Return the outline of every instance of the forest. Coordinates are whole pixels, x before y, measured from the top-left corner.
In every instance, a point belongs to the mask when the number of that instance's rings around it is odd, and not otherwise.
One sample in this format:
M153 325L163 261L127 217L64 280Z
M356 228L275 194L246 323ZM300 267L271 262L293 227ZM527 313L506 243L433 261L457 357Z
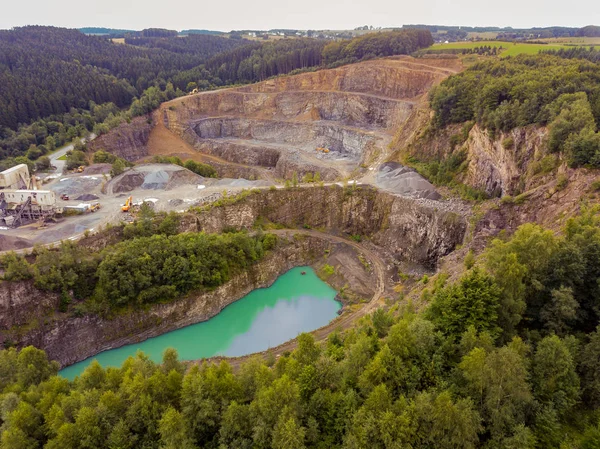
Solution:
M229 85L253 82L296 71L355 62L365 58L410 53L432 43L429 31L413 30L370 34L338 43L333 48L323 39L289 39L260 43L205 34L193 34L183 37L177 36L167 30L153 29L145 30L138 37L126 37L127 45L116 44L104 37L85 35L76 30L49 27L31 26L0 32L0 159L5 167L33 161L48 152L90 132L100 134L133 117L152 111L160 102L180 96L195 89L206 90Z
M522 225L511 238L501 234L480 257L465 256L463 277L450 281L444 272L422 282L422 299L431 305L423 311L403 300L362 319L355 327L316 343L310 334L299 335L297 349L280 357L251 358L235 370L226 362L188 366L178 360L176 350L166 350L160 365L140 353L117 368L104 368L94 362L73 383L56 375L59 366L34 347L0 350L0 445L9 448L121 448L254 448L293 449L312 448L515 449L568 448L591 449L600 446L600 311L600 270L596 263L600 255L600 217L598 208L588 208L567 224L561 237L534 224ZM123 263L136 264L137 256Z
M149 206L143 206L138 219L122 228L122 240L99 251L92 251L84 246L65 241L57 250L36 249L34 260L30 263L22 256L10 252L0 260L4 270L3 280L8 281L32 280L38 289L57 293L61 295L60 309L65 312L73 302L72 312L77 313L113 314L127 307L137 307L181 297L192 291L214 288L228 281L234 275L247 269L275 246L276 237L271 234L250 236L244 233L207 234L201 233L177 234L180 217L175 214L156 214Z
M36 119L67 112L72 108L86 108L91 100L98 104L111 102L120 107L129 105L133 97L162 80L163 85L175 73L197 66L216 53L241 45L240 42L213 36L197 36L181 38L184 42L190 40L194 41L177 52L156 47L150 49L127 45L118 45L105 38L85 35L76 30L48 27L31 26L0 31L0 126L15 130L19 124L27 124Z
M597 131L600 124L600 65L580 57L582 50L566 51L556 55L548 54L489 60L477 63L460 74L448 78L432 91L430 96L431 106L435 113L434 122L436 126L443 127L449 124L475 121L482 127L491 131L505 131L530 125L547 126L549 130L549 147L551 151L565 153L572 166L590 165L600 167L600 135Z

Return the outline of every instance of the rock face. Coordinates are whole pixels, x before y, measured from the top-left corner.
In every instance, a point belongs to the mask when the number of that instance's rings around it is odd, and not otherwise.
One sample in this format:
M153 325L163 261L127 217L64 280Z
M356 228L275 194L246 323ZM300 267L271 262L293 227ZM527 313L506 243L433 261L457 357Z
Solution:
M365 62L333 69L279 78L239 88L207 92L174 100L163 105L154 115L156 121L178 135L198 152L217 157L229 162L272 169L274 177L289 177L294 170L300 175L318 171L323 179L331 180L345 177L362 166L366 166L385 153L395 131L410 118L415 104L425 98L428 90L452 72L443 67L449 62L430 61L426 63L409 58L392 58Z
M226 227L241 229L252 229L257 224L270 222L291 227L300 226L369 238L372 243L392 253L399 259L431 268L435 266L439 258L453 250L456 245L462 242L467 226L464 218L453 212L445 212L414 200L364 187L353 189L333 186L324 188L277 190L271 190L251 195L234 204L222 207L216 207L189 218L182 225L182 231L220 232Z
M506 133L499 133L492 137L488 131L481 129L477 124L472 127L465 142L458 145L453 144L453 139L462 132L460 126L452 125L442 130L438 130L425 136L418 136L411 142L396 145L403 147L398 152L424 160L440 161L461 150L466 154L467 168L461 175L461 182L486 193L491 196L515 195L532 187L531 179L527 176L532 162L538 160L546 154L545 143L547 132L545 128L534 127L518 128Z
M295 266L309 264L323 255L330 246L326 240L308 236L279 244L275 250L247 271L234 277L227 283L211 291L191 295L182 299L121 315L113 319L105 319L94 316L74 317L51 315L58 305L58 296L36 290L30 282L7 282L0 284L0 345L9 341L20 346L33 345L46 351L50 359L56 360L63 366L78 362L105 350L141 341L157 335L211 318L225 307L255 289L269 286L279 276ZM28 326L21 330L17 326Z
M130 123L124 123L107 133L96 138L87 145L88 149L92 153L99 150L104 150L112 153L117 156L132 162L149 155L147 145L152 128L152 124L148 122L148 117L144 116L134 118Z
M480 129L476 124L471 131L466 145L469 164L464 180L465 183L483 191L492 196L513 195L527 188L525 174L527 173L529 164L533 161L536 154L542 152L547 131L539 128L518 128L508 133L503 133L495 139L490 138L489 133Z
M39 290L34 287L32 282L2 282L0 285L0 330L4 330L33 323L43 323L47 316L52 314L57 308L60 301L58 295L44 292Z

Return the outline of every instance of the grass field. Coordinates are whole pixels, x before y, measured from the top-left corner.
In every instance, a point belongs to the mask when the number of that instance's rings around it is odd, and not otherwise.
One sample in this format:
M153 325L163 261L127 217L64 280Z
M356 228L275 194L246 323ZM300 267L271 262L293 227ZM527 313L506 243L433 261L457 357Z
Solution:
M65 160L65 162L67 158L66 154L64 155L63 155L57 158L57 160Z
M572 47L577 42L569 43L570 44L554 42L546 44L540 44L523 42L519 42L483 41L469 42L456 42L445 44L435 44L427 50L469 49L484 46L496 47L497 48L502 47L503 49L501 56L514 56L520 54L536 54L541 50L548 50ZM580 45L593 45L593 42L588 37L585 44ZM597 44L600 45L600 40Z
M557 38L537 39L540 41L557 44L567 44L579 46L596 46L600 45L600 37L570 37L566 38L565 37L561 38Z

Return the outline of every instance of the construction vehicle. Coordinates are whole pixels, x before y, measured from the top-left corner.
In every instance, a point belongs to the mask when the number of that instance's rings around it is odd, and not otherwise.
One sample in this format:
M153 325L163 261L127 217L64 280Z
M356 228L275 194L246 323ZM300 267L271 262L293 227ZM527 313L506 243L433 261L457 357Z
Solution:
M323 147L317 147L316 150L317 151L325 153L329 153L331 151L327 148Z
M132 207L133 200L132 196L129 196L126 201L124 205L120 209L124 212L129 212Z
M76 170L77 173L83 173L84 169L85 171L85 166L79 166Z
M60 199L64 201L68 201L69 200L69 196L65 194L61 194L60 197Z
M99 202L93 202L95 203L91 203L90 210L91 213L95 212L101 208L101 206Z

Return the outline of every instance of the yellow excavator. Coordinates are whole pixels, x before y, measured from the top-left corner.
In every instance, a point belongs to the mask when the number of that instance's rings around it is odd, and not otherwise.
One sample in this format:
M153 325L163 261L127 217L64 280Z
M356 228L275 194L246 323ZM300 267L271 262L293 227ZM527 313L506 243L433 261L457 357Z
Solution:
M120 209L124 212L129 212L132 206L133 199L132 196L129 196L126 201L124 205Z

